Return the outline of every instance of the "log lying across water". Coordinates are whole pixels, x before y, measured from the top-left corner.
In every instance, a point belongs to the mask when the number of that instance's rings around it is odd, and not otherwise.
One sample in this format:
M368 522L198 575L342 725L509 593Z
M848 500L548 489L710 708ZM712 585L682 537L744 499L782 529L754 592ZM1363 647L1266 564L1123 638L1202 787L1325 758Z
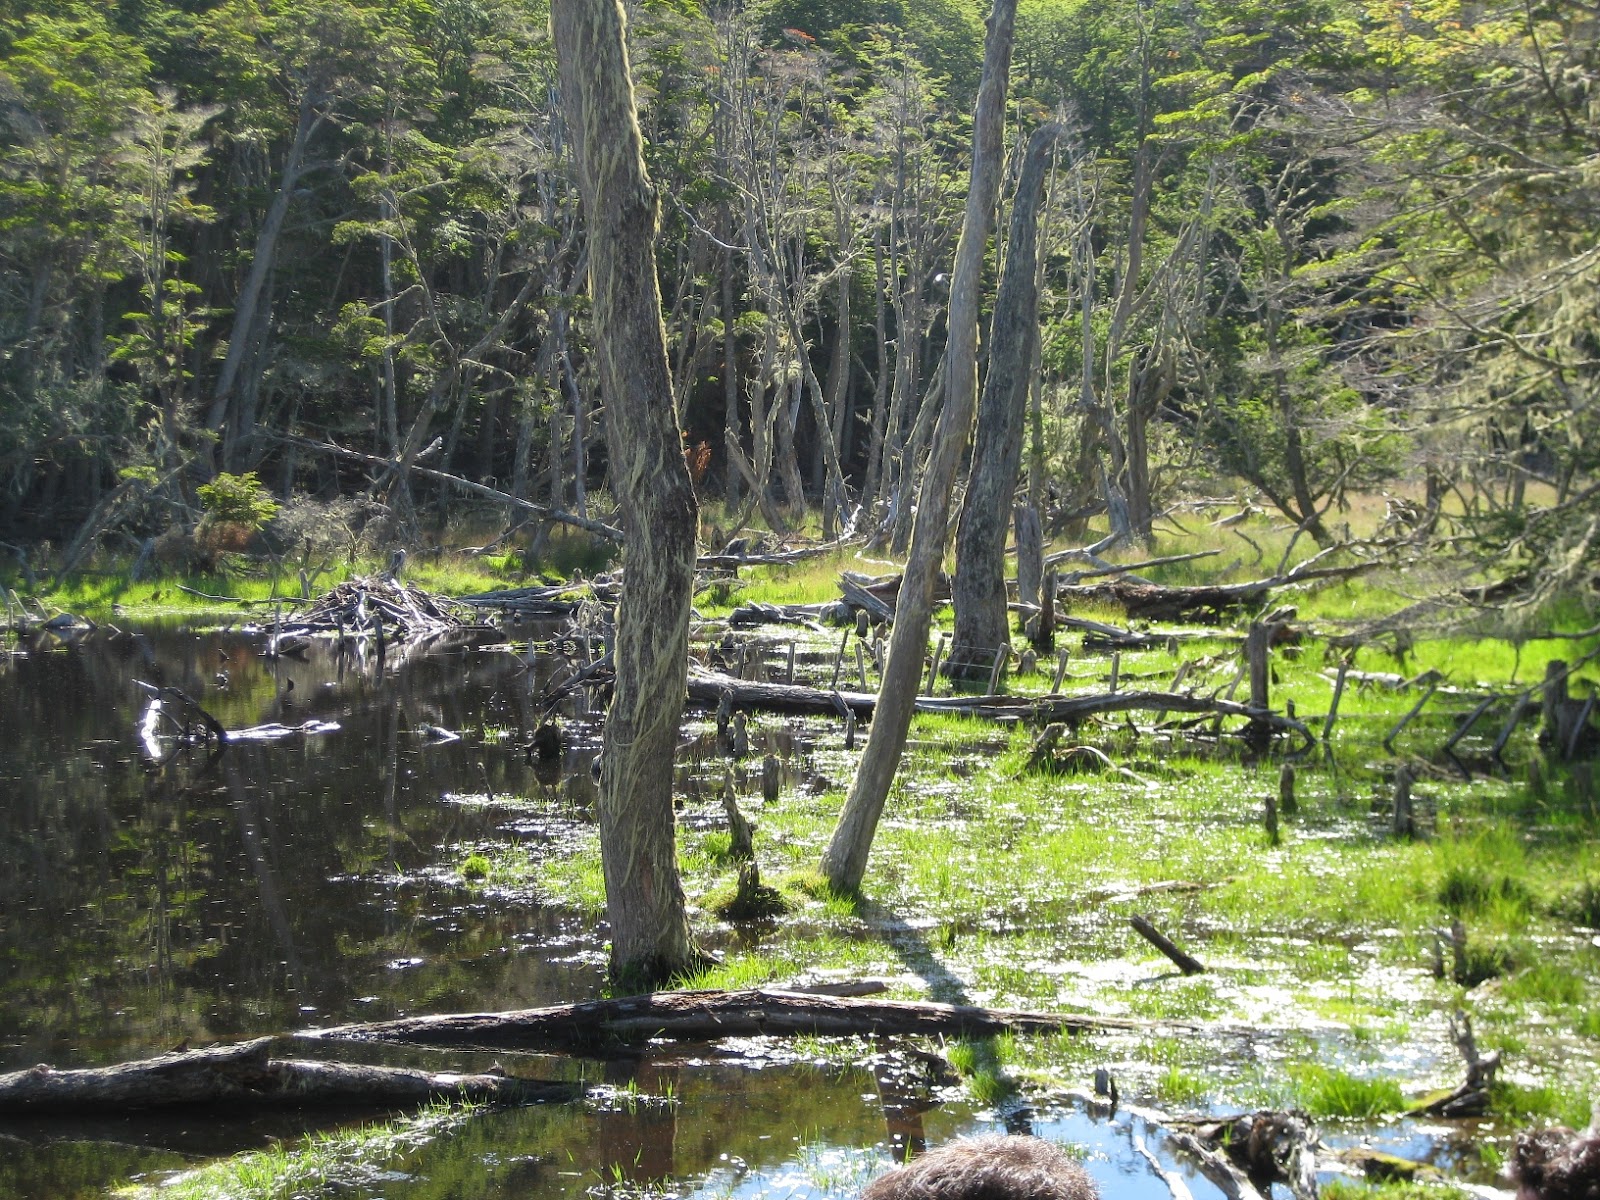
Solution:
M338 1062L270 1059L271 1038L261 1038L233 1045L173 1053L103 1068L57 1070L44 1065L0 1076L0 1115L31 1115L107 1113L201 1105L232 1108L381 1107L415 1104L440 1097L504 1104L570 1101L582 1094L577 1085L492 1074L456 1074Z
M919 697L915 702L916 711L954 713L997 720L1025 720L1041 724L1078 721L1106 713L1143 710L1246 718L1277 731L1298 734L1309 744L1314 738L1300 720L1215 697L1183 693L1148 691L1122 691L1074 696L1020 696L1010 695ZM717 706L726 693L736 709L819 715L838 714L846 707L858 717L871 717L877 698L875 694L851 691L833 691L790 684L755 683L717 672L692 669L688 681L688 694L692 702L709 707Z
M982 1037L1002 1033L1113 1032L1199 1029L1194 1023L1111 1018L1072 1013L1043 1013L924 1002L882 1000L763 989L665 992L515 1011L438 1015L306 1031L298 1035L307 1039L417 1044L460 1048L582 1050L653 1040L711 1041L723 1038L780 1035L852 1036L903 1035Z

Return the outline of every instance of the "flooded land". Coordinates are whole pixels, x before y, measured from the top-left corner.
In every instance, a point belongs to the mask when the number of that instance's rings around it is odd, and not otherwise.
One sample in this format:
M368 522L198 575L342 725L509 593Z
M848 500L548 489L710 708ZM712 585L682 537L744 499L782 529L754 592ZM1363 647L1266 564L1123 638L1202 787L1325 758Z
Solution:
M1308 748L1290 736L1252 752L1232 722L1138 711L1085 721L1041 755L1030 724L942 714L919 716L860 899L830 896L813 874L858 754L838 717L751 713L736 744L707 710L687 713L676 769L681 853L697 934L722 963L689 986L811 985L875 978L899 997L1140 1019L1127 1033L956 1041L778 1038L624 1048L611 1057L342 1048L343 1057L579 1081L585 1100L498 1111L427 1109L370 1134L371 1113L237 1119L219 1114L0 1122L0 1197L66 1198L157 1184L256 1151L302 1157L306 1177L278 1195L531 1198L615 1193L721 1197L845 1196L909 1148L979 1129L1030 1130L1079 1147L1107 1196L1157 1200L1171 1193L1151 1161L1181 1172L1199 1200L1222 1194L1168 1144L1162 1116L1291 1107L1309 1111L1330 1151L1369 1144L1455 1185L1494 1185L1509 1133L1527 1123L1587 1122L1600 1048L1600 817L1589 767L1537 748L1537 696L1519 723L1514 699L1560 651L1460 642L1421 647L1403 667L1374 649L1356 657L1331 736ZM594 652L570 625L505 623L431 647L355 648L319 638L298 655L264 656L269 629L209 616L8 638L0 666L0 1070L112 1064L174 1048L410 1015L535 1007L605 995L605 931L594 811L601 694L578 688L551 706L551 687ZM1238 645L1221 632L1112 657L1081 648L1009 683L1018 692L1082 694L1120 687L1223 689L1238 671ZM840 654L840 631L786 627L734 631L710 620L697 629L696 660L755 678L795 678L827 686L876 688L873 652ZM1451 1018L1469 1014L1481 1050L1504 1056L1492 1112L1463 1120L1405 1114L1408 1104L1463 1077ZM734 886L724 791L754 820L757 862L790 911L758 922L718 917ZM1338 658L1313 641L1276 653L1274 700L1322 734ZM238 737L220 751L142 730L151 694L140 683L183 690ZM1205 963L1186 977L1128 927L1143 914ZM1289 761L1294 795L1270 836L1263 815ZM1413 824L1397 833L1393 799L1399 773L1412 780ZM530 735L552 713L562 729L558 751L531 753ZM187 1175L193 1195L233 1194L226 1185ZM1489 697L1481 719L1443 752L1465 716ZM298 1056L333 1055L327 1044L300 1043Z

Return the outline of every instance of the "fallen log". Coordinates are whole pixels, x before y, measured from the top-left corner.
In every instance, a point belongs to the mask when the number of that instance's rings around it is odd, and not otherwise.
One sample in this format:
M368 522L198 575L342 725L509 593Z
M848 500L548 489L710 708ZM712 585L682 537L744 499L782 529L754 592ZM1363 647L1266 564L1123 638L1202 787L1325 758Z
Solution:
M1124 628L1086 618L1065 616L1058 616L1055 623L1058 627L1082 631L1084 635L1082 645L1084 650L1108 650L1166 648L1173 642L1196 641L1243 641L1247 635L1239 631L1210 628L1191 629L1177 628L1155 629L1143 631Z
M1262 603L1274 589L1319 580L1347 579L1377 568L1381 564L1369 561L1336 567L1319 567L1291 571L1266 579L1232 584L1196 586L1165 586L1120 579L1092 585L1061 586L1057 597L1067 605L1111 605L1121 607L1129 618L1172 621L1193 620L1222 620L1227 613Z
M765 565L786 565L839 552L851 544L859 542L860 538L843 538L817 545L775 550L751 549L735 549L746 539L735 539L721 553L708 553L699 555L695 563L698 570L735 571L742 567Z
M730 628L753 628L765 625L789 625L806 627L818 632L822 631L821 621L833 610L843 610L847 607L839 603L782 605L753 602L736 607L728 616L727 623Z
M891 620L902 580L901 574L871 577L855 572L841 572L840 588L846 602L868 610L876 620ZM950 579L941 573L934 583L934 597L936 604L950 600Z
M1216 549L1152 558L1126 564L1111 563L1083 549L1071 549L1050 554L1044 560L1045 566L1054 566L1074 560L1086 561L1092 566L1090 570L1068 572L1064 575L1071 584L1083 579L1115 575L1128 575L1152 567L1182 563L1219 556L1222 552Z
M916 711L952 713L1002 721L1025 721L1042 725L1054 722L1075 722L1107 713L1146 710L1238 717L1253 720L1274 731L1300 735L1309 746L1315 739L1304 724L1296 719L1216 697L1152 691L1131 691L1073 696L1017 696L1009 695L918 697L915 702ZM744 681L730 675L692 668L688 681L689 700L704 707L717 707L727 694L734 709L816 715L839 714L842 705L860 718L871 716L876 704L876 694L853 691L835 691L796 685Z
M1002 1033L1109 1032L1146 1031L1153 1028L1200 1029L1196 1023L1100 1017L1076 1013L1041 1013L926 1002L880 1000L766 989L665 992L515 1011L437 1015L304 1031L296 1036L313 1040L400 1043L463 1048L581 1050L647 1040L710 1041L731 1037L802 1035L825 1036L924 1035L934 1037L986 1037Z
M587 589L589 585L578 583L536 586L492 591L457 597L456 603L480 609L487 609L529 620L552 620L572 616L581 606L584 600L573 593L580 588Z
M853 577L848 572L839 579L839 587L845 602L853 607L866 613L875 623L892 623L895 611L894 602L883 598L864 585L863 578ZM896 601L898 596L898 583L893 592Z
M26 1115L108 1113L202 1105L234 1108L385 1107L415 1104L438 1098L456 1098L498 1104L570 1101L582 1094L578 1085L522 1079L500 1074L457 1074L339 1062L270 1059L271 1038L260 1038L232 1045L173 1053L108 1067L58 1070L45 1064L0 1076L0 1115Z

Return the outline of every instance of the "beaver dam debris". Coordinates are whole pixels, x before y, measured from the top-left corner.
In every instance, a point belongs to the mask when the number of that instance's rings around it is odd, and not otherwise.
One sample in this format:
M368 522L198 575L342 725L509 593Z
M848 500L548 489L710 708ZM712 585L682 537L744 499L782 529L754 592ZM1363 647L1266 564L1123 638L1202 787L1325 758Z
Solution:
M458 602L432 594L384 576L351 579L335 586L273 632L273 645L293 644L292 639L331 633L343 637L373 637L379 641L420 642L469 627Z

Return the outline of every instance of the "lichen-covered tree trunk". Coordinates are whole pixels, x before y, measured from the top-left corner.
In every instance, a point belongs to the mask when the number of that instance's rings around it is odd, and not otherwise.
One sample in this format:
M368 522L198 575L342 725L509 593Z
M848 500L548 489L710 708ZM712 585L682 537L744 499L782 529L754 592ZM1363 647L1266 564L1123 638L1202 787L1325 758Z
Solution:
M934 583L946 548L950 505L958 468L970 434L977 397L977 341L983 265L999 189L1003 154L1004 118L1017 0L996 0L989 17L984 66L975 110L972 176L951 282L946 359L946 395L920 488L909 556L898 597L890 650L868 739L849 795L821 864L831 887L848 893L859 890L875 833L907 737L931 625Z
M676 404L672 393L653 246L659 208L646 174L624 37L624 16L618 0L553 0L551 20L587 226L595 346L605 404L611 482L623 515L625 586L617 614L614 694L605 727L599 816L613 976L641 983L660 982L694 962L676 856L671 772L686 687L688 623L697 535L697 505L681 450Z
M956 621L949 659L953 674L973 675L976 664L986 676L998 648L1009 643L1004 569L1006 532L1020 468L1027 399L1038 333L1037 244L1038 214L1049 153L1061 129L1054 123L1036 129L1030 141L1014 199L1006 262L998 289L990 335L989 366L978 411L971 470L956 540L956 572L951 589Z

